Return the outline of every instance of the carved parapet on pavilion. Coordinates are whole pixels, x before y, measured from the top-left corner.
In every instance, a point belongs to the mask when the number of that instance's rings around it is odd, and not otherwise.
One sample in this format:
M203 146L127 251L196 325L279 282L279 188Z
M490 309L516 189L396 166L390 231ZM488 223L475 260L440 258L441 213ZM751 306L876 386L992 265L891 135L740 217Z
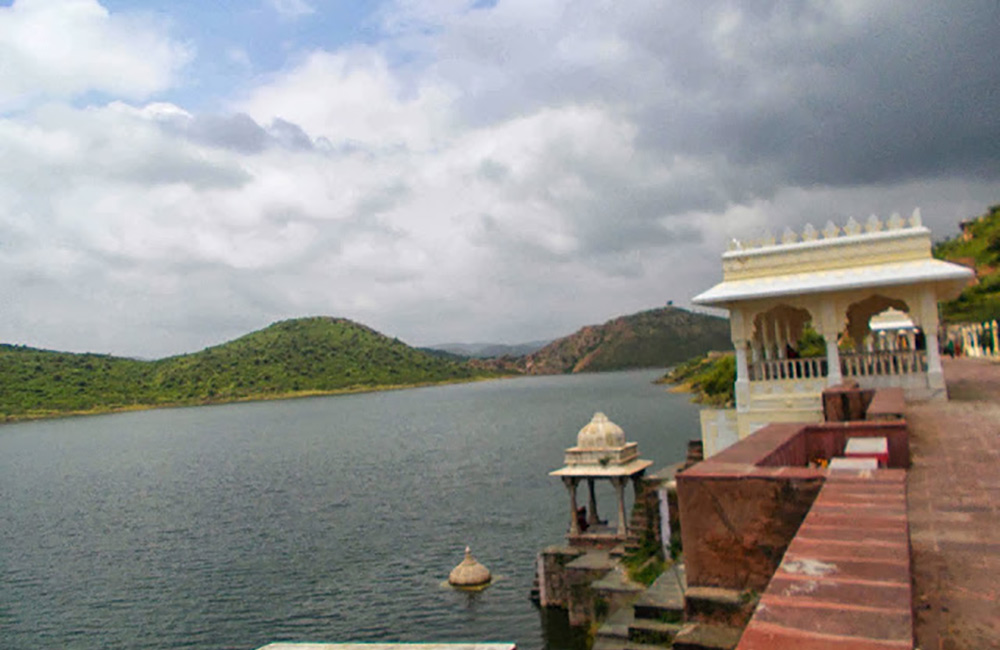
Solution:
M896 215L889 219L886 227L873 215L864 230L852 217L842 229L829 221L821 234L807 224L800 236L788 229L778 244L772 236L746 242L732 240L728 251L723 254L723 275L725 281L757 278L892 263L931 259L931 239L929 229L922 226L919 210L915 210L908 222Z

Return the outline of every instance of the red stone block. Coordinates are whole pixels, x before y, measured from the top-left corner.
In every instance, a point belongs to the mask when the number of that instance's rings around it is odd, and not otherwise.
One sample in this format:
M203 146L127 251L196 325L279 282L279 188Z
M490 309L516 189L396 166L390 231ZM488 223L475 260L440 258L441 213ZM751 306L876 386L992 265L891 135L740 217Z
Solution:
M851 541L867 543L874 543L905 544L907 539L905 530L893 529L857 529L846 527L842 525L822 525L806 520L798 530L798 535L827 540Z
M794 554L789 550L784 556L781 564L776 575L802 575L802 567L809 567L817 561L834 566L830 571L823 576L818 577L843 580L847 579L874 582L905 584L910 581L909 562L901 563L878 561L850 560L844 559L826 560L808 555L802 555Z
M832 607L862 604L870 608L908 611L911 606L911 592L909 584L864 584L840 581L793 578L785 576L777 576L770 582L764 598L800 598L814 602L827 604Z
M827 635L811 634L797 630L791 630L775 625L759 623L752 621L741 638L736 650L910 650L913 646L911 642L888 641L850 637L839 637Z
M842 542L810 539L797 536L792 542L788 549L787 553L810 556L822 559L834 558L855 559L869 561L885 561L904 564L909 563L909 550L907 546L902 544L884 545L869 544L854 542Z
M897 531L905 534L907 529L906 517L889 519L884 517L873 518L853 517L849 515L827 515L819 513L810 513L805 523L818 526L838 526L846 528L862 528L866 530L886 530Z
M857 517L860 525L864 525L864 520L875 518L883 518L892 520L905 519L907 513L905 504L892 505L874 501L867 503L862 503L845 505L845 504L830 503L821 496L811 509L811 513L826 516L834 516Z
M885 505L899 507L906 509L907 505L905 495L892 492L834 492L824 493L823 505L830 505L851 507L869 505Z
M791 606L774 604L758 607L753 620L762 623L770 623L784 627L802 630L818 635L826 635L883 641L911 642L912 623L909 611L895 612L849 609L837 606Z

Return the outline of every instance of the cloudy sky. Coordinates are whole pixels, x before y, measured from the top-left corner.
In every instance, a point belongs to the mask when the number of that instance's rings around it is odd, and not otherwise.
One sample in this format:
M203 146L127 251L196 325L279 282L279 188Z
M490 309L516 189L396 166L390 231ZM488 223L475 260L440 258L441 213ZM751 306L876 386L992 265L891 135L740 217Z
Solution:
M0 341L57 349L155 357L198 350L285 318L323 314L352 318L412 344L470 341L518 342L566 335L581 326L666 303L684 304L721 277L720 256L728 237L756 237L767 231L920 209L938 238L954 233L957 221L1000 201L1000 5L999 0L777 0L773 1L667 0L0 0Z

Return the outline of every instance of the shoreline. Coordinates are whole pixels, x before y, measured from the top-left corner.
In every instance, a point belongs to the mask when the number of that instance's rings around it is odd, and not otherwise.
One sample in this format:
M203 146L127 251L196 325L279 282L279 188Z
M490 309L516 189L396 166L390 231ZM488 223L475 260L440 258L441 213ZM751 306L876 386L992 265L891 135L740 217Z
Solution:
M23 414L5 415L0 414L0 426L29 422L76 417L96 416L164 409L201 407L256 402L276 401L391 391L531 377L571 376L581 374L597 374L646 370L654 370L653 366L599 371L586 371L579 373L548 373L532 374L526 373L485 376L410 384L363 386L355 386L329 390L308 390L277 393L267 393L229 399L180 402L145 403L80 410L35 412ZM668 387L667 392L695 392L688 383ZM661 378L651 382L657 384L672 383Z
M38 412L25 414L5 415L0 420L0 426L11 424L76 417L106 415L164 409L202 407L255 402L278 401L401 390L509 379L525 375L502 375L491 377L477 377L410 384L363 386L355 386L329 390L308 390L254 395L229 399L195 401L133 404L113 407L101 407L83 410Z

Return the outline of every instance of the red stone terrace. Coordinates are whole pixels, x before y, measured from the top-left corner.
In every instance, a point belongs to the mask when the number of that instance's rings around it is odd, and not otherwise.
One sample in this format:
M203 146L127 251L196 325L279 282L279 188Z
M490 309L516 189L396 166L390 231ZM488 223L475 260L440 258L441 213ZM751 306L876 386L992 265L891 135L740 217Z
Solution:
M866 416L871 419L815 424L772 424L678 475L677 486L689 596L708 592L736 594L745 602L760 598L736 648L743 650L794 648L798 650L881 649L913 649L909 544L906 503L906 469L909 465L909 448L901 392L895 388L877 393L837 389L824 395L828 419ZM886 439L888 456L880 468L831 470L826 464L845 453L850 439ZM689 612L697 621L700 612Z

